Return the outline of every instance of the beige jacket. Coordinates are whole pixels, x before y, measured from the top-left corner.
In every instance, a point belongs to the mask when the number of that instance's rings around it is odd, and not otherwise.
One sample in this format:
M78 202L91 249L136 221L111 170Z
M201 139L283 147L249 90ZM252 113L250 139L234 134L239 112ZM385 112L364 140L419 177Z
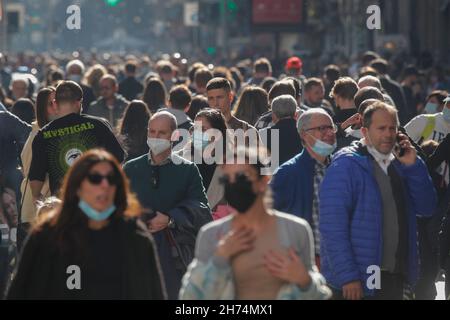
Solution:
M28 178L29 171L31 166L32 156L32 143L40 128L38 126L35 121L32 125L32 131L29 136L25 144L21 154L21 158L23 167L24 181L23 179L21 186L22 200L21 223L31 223L35 221L36 215L36 207L33 202L33 199L31 189ZM41 192L45 197L50 196L49 181L47 176L45 181Z

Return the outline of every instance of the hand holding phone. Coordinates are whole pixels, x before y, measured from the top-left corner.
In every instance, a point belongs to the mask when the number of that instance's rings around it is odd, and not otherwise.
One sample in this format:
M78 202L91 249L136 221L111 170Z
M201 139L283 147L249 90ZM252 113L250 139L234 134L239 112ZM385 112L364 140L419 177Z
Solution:
M406 150L402 147L401 148L400 142L403 140L400 135L402 133L398 133L396 139L397 141L395 147L395 151L398 155L399 158L403 157L405 154Z

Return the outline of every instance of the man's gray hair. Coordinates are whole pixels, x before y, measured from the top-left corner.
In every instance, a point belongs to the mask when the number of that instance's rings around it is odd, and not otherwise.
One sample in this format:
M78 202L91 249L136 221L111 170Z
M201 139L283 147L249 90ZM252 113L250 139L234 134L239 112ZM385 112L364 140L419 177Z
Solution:
M310 123L313 116L317 115L321 115L325 116L329 118L331 123L333 123L333 121L331 117L324 109L320 108L311 108L305 112L300 115L297 122L297 129L299 133L300 133L305 130L310 128Z
M178 124L175 116L167 111L158 111L150 118L149 122L159 117L165 117L169 119L170 123L171 130L174 131L177 129Z
M383 89L382 84L378 78L370 75L366 76L365 76L359 79L358 83L358 87L360 88L369 87L374 87L380 90L381 92Z
M81 70L81 74L84 74L85 70L85 66L83 62L81 60L77 59L76 59L68 62L66 66L66 72L68 72L72 66L78 66Z
M273 100L271 106L272 111L276 116L279 119L281 119L289 117L294 117L297 107L297 103L295 99L290 95L281 95Z

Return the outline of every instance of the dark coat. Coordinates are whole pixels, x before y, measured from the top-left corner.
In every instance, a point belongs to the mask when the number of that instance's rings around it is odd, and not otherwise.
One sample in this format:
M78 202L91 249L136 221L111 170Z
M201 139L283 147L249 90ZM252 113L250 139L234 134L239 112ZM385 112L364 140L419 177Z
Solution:
M47 224L41 231L31 234L25 243L12 284L7 294L7 299L90 299L83 294L83 290L68 290L66 283L68 276L66 269L68 265L76 264L73 255L61 255L53 240L53 230ZM166 299L166 291L162 279L162 273L160 269L159 261L153 239L142 222L135 220L121 220L116 220L117 231L120 245L116 252L123 257L121 286L122 294L122 299L148 299L159 300ZM83 270L81 262L79 269Z
M273 127L261 130L261 136L264 136L263 131L267 132L267 149L272 152L273 146L271 136L271 130L279 130L279 141L277 142L279 150L279 164L281 165L289 160L293 158L303 151L303 147L296 126L296 121L293 119L282 119L273 126Z

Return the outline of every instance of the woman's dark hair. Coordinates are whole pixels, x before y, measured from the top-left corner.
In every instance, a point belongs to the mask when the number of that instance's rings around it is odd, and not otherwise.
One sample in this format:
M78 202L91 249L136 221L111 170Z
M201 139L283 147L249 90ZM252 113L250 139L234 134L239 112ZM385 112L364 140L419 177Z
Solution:
M14 103L11 109L11 113L15 115L23 121L29 124L30 124L34 121L36 117L34 104L33 103L30 99L26 98L21 98Z
M224 154L225 154L227 146L227 142L229 142L227 138L227 131L228 127L227 127L225 118L223 116L220 111L214 109L208 108L206 108L197 113L196 117L195 118L196 120L201 117L207 120L212 128L220 131L222 138L224 138L223 149Z
M33 228L34 233L39 232L44 226L52 229L55 243L61 252L65 253L74 254L80 253L81 258L83 255L88 227L88 217L78 208L79 200L78 192L82 183L94 166L100 163L109 163L112 167L117 181L114 202L116 210L110 219L117 219L138 217L141 213L141 208L135 196L130 192L129 183L120 165L113 155L104 150L94 149L85 153L78 159L74 163L66 175L61 189L60 196L62 203L60 207L42 216Z
M148 124L151 114L146 103L140 100L134 100L129 103L125 110L122 118L119 122L118 131L122 138L126 149L130 156L131 154L136 155L141 155L148 152L147 139L147 130Z
M188 111L186 114L188 115L190 119L195 119L195 118L199 112L204 109L209 108L209 106L207 98L202 95L198 95L194 97L193 97Z
M49 98L51 94L52 93L56 93L56 89L53 87L47 87L42 89L38 92L38 94L36 100L36 115L37 121L39 128L43 128L49 121L48 116L48 112L47 108L49 104Z
M164 84L161 80L156 78L151 78L147 83L144 90L143 96L143 100L147 105L152 113L154 113L161 107L165 106L166 100L166 89Z
M247 86L242 92L236 104L236 109L234 113L234 116L241 120L245 121L252 125L256 123L260 116L269 110L269 105L268 96L267 92L263 89L259 87L253 86Z

